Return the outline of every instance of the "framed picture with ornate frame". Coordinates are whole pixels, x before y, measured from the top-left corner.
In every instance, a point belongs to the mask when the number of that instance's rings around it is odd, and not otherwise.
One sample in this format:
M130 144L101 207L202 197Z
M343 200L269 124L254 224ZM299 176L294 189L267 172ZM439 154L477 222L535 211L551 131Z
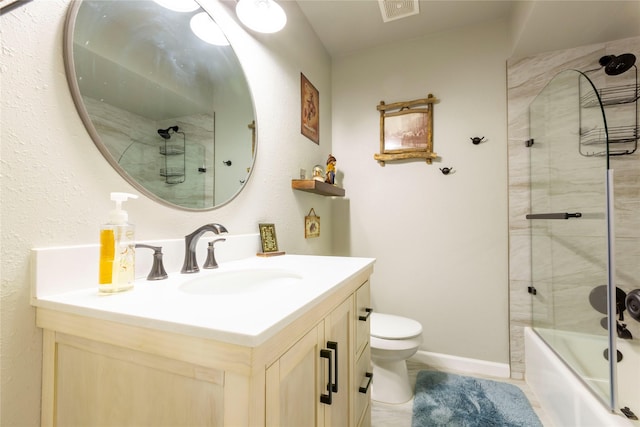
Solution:
M373 156L383 167L386 161L410 159L414 158L425 159L427 163L431 164L433 159L438 156L433 151L433 105L438 100L430 93L427 98L389 104L381 101L377 108L380 113L380 152Z
M256 253L259 256L267 257L270 256L283 255L285 252L278 250L278 245L276 235L275 224L270 224L260 223L259 228L261 244L261 252Z
M301 72L301 133L308 138L319 145L319 92Z

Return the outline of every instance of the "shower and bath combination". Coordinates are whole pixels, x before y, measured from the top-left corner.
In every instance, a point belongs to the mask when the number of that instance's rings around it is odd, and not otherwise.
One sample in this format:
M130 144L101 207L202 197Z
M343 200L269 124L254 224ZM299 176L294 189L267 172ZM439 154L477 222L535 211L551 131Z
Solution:
M628 215L616 215L614 206L637 204L637 194L629 181L616 188L615 205L613 195L614 165L623 172L616 171L616 182L634 174L628 170L633 162L613 159L635 153L640 135L638 108L639 90L635 55L631 53L600 56L595 68L586 71L566 70L556 74L529 106L530 142L526 142L530 156L530 212L527 216L530 226L532 326L542 339L594 395L604 403L608 410L631 418L640 412L637 390L639 344L640 290L634 274L624 269L634 264L633 251L625 251L634 236L624 236L616 250L615 221L621 230L636 229L638 220Z

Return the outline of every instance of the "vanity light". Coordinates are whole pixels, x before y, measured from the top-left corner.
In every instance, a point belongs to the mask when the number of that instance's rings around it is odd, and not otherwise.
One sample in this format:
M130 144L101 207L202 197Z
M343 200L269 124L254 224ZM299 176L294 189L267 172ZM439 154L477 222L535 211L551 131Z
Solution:
M206 12L201 12L193 16L190 21L190 27L194 34L204 41L210 44L220 46L227 46L229 43L226 37L220 28L211 18Z
M266 33L274 33L279 31L285 26L287 19L285 12L274 0L239 0L236 6L236 13L241 22L249 28L257 32Z
M200 8L199 4L192 0L153 0L158 4L164 7L173 11L180 12L192 12Z

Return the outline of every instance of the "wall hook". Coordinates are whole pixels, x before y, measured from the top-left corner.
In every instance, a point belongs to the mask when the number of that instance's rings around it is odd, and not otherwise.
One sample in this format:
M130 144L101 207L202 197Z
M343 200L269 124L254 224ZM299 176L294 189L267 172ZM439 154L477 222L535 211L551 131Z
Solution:
M486 137L482 136L484 137L472 137L470 138L473 144L476 145L480 144L484 139Z
M445 168L440 168L440 170L444 175L448 175L449 173L453 172L453 168L451 167L443 167Z
M226 166L230 166L232 165L232 161L230 160L226 160L228 161L223 161L223 162Z

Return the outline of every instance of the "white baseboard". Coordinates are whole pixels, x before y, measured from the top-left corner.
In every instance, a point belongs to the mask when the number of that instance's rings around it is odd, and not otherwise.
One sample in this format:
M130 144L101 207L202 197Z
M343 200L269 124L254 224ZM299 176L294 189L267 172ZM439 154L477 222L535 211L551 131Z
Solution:
M510 369L509 364L499 363L481 360L430 352L419 350L410 360L424 364L437 369L470 374L474 374L498 378L510 378Z

